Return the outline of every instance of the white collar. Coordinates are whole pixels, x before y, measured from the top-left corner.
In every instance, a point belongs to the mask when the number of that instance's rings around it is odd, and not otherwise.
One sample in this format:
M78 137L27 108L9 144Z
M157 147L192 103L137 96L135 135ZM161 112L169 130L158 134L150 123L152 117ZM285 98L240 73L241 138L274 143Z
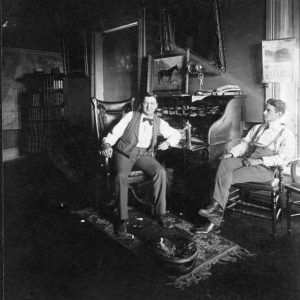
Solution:
M142 112L141 115L141 119L145 118L152 119L153 119L154 115L150 116L148 116Z
M277 120L269 123L269 127L272 128L277 128L282 126L283 125L284 125L281 118L280 118Z

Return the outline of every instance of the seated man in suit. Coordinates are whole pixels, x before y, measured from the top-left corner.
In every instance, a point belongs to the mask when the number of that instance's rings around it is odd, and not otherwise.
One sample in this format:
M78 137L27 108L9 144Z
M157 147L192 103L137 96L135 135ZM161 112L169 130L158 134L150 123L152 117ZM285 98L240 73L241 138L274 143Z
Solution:
M115 190L120 219L117 230L118 235L126 238L129 234L127 233L128 217L128 175L134 166L141 170L147 175L153 179L154 195L155 212L160 224L164 227L168 228L172 226L166 217L166 172L162 165L154 158L154 150L156 146L158 150L165 150L179 142L181 136L179 132L173 128L165 121L154 115L157 108L157 100L155 95L151 93L147 93L143 100L142 106L140 111L132 112L127 113L113 129L103 140L102 153L105 157L112 157L114 152L115 168ZM157 138L159 134L163 136L165 140L157 146Z
M274 166L283 166L291 159L294 154L295 144L294 137L291 131L286 128L281 119L286 109L286 104L281 100L269 99L266 104L266 108L263 114L264 118L264 124L255 125L240 143L232 148L230 152L222 156L216 175L212 204L205 209L200 209L198 214L208 218L210 222L203 227L194 229L196 233L201 233L208 234L218 229L221 223L228 199L230 186L235 183L256 182L266 182L272 180L274 176Z

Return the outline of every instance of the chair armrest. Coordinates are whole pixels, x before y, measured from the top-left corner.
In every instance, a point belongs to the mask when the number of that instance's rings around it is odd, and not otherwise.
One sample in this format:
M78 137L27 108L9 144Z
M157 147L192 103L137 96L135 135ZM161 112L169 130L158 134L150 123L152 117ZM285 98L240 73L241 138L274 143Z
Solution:
M281 193L283 189L283 176L284 166L276 166L275 177L276 178L280 179L279 180L278 184L279 188L279 192Z
M103 159L104 159L103 163L101 163L102 167L103 165L107 174L108 172L110 175L110 158L104 156L102 153L101 146L99 150L98 153L99 151L99 156Z
M287 164L290 165L291 169L291 173L292 183L294 183L300 180L297 177L296 171L297 165L300 161L300 158L296 158L292 160Z
M296 158L290 161L289 161L287 165L290 166L288 165L296 164L300 161L300 157L298 158Z
M104 165L107 173L110 174L110 159L107 157L105 157Z

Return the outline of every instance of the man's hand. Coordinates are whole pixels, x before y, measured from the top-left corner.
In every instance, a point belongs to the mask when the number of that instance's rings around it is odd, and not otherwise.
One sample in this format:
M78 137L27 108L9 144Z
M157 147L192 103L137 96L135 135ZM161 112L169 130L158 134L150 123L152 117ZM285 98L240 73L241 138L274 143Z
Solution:
M106 143L107 144L103 144L101 151L101 154L105 157L111 158L113 153L113 150L110 144Z
M233 154L231 153L225 153L227 154L222 154L224 155L220 156L220 161L222 159L226 159L233 158Z
M158 150L163 150L163 151L168 149L170 145L169 142L165 141L163 142L162 143L158 145Z
M243 166L249 167L252 166L261 165L263 164L263 160L261 159L245 158L242 160Z

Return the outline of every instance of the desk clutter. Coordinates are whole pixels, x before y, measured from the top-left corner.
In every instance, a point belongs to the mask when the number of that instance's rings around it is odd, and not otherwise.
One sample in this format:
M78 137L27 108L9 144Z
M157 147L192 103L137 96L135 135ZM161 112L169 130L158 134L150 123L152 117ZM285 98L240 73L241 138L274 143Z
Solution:
M221 105L203 105L199 106L191 105L161 105L163 106L158 106L157 110L157 114L159 117L170 116L175 116L198 117L203 117L211 115L219 115L223 110Z
M190 126L191 138L188 143L193 142L191 143L203 144L203 143L207 144L207 133L212 123L220 117L224 111L225 107L224 103L214 104L197 103L193 104L167 104L159 105L157 109L157 115L162 118L166 120L172 126L179 129L186 128L187 124ZM186 148L192 149L191 145Z
M168 122L173 127L182 130L190 126L190 138L187 137L187 130L182 135L181 145L176 148L186 149L195 154L191 156L199 162L199 156L201 156L200 162L206 161L208 163L216 161L218 156L226 151L230 144L240 139L242 134L241 117L241 109L244 95L210 95L201 100L193 101L193 95L167 95L163 96L158 96L158 102L157 115ZM186 155L190 155L188 152Z

